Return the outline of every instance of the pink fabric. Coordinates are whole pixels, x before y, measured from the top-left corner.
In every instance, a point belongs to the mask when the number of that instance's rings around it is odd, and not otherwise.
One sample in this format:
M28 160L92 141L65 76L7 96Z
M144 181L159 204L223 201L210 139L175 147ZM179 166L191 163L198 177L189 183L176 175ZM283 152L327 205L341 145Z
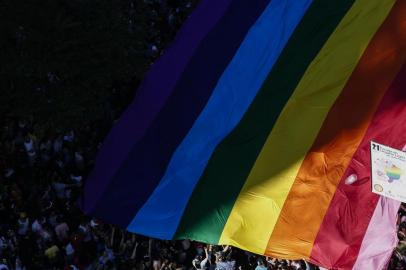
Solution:
M375 269L380 270L385 268L398 241L396 224L397 218L397 213L400 206L400 202L382 196L379 200L364 237L358 257L353 268L355 270Z

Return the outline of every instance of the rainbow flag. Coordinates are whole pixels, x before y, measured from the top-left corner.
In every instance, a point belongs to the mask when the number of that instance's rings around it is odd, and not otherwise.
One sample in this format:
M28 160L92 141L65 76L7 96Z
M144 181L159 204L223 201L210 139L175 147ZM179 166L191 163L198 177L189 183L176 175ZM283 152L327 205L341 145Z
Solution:
M174 42L153 66L137 92L135 99L108 135L99 153L94 171L87 180L81 206L86 213L136 233L162 239L191 239L214 244L228 244L259 254L288 259L304 259L327 268L340 269L382 269L387 263L396 244L396 214L400 203L371 193L369 144L371 140L400 149L406 144L406 0L203 0L179 32Z

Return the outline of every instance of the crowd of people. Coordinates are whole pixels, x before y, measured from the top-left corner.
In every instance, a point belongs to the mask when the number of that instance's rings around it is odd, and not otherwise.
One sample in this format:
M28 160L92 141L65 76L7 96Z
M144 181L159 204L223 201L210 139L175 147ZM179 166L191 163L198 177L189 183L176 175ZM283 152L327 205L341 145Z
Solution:
M129 32L136 32L137 27L141 27L137 23L137 17L140 13L147 13L149 22L148 24L143 26L149 34L146 41L147 47L147 53L152 61L161 55L166 45L172 40L174 35L186 18L191 12L196 4L196 0L191 1L179 0L129 0L128 18Z
M304 261L279 260L260 256L228 246L213 246L187 240L179 241L160 241L129 233L84 215L77 207L77 201L87 175L92 168L97 151L108 128L105 124L95 123L84 125L79 130L43 130L39 128L33 118L24 119L8 116L1 120L0 147L0 270L63 269L81 270L124 269L183 270L189 269L204 270L227 270L240 269L263 270L267 269L306 270L318 268ZM406 269L406 207L402 204L399 214L398 225L400 242L389 264L389 269Z
M109 126L99 122L83 125L79 130L44 130L38 127L32 116L25 119L8 116L0 120L0 270L63 269L79 270L124 269L183 270L189 269L204 270L231 270L236 269L267 270L281 269L288 270L306 270L318 268L302 260L298 261L281 260L260 256L228 246L213 246L187 240L179 241L160 241L129 233L84 215L78 208L76 203L88 173L92 169L97 151ZM398 225L399 244L389 264L389 269L406 269L406 206L402 205L399 212Z
M397 229L398 227L398 238L399 240L398 245L394 252L389 264L389 269L395 269L397 270L406 269L406 204L402 203L398 212Z
M260 270L267 269L315 269L304 261L295 261L279 260L262 257L231 247L212 246L187 240L179 241L159 241L129 233L84 215L77 207L77 201L87 175L92 168L97 151L108 128L105 124L95 123L84 125L79 130L45 130L40 128L32 117L25 119L17 118L10 115L0 120L0 243L0 270L63 269L81 270L122 269L152 269L156 270L205 269L221 270L244 269Z

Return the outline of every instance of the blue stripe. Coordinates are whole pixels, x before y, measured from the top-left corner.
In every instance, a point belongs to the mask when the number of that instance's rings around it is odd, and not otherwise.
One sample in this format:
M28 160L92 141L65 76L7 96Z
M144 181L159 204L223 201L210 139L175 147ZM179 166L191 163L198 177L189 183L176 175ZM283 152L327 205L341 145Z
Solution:
M96 202L89 213L93 216L98 217L105 222L115 224L125 228L130 224L135 215L145 203L158 185L164 175L172 157L178 147L182 142L203 110L212 94L218 81L226 68L235 55L248 32L272 0L256 0L254 4L246 0L231 0L229 7L209 33L200 42L198 48L189 60L187 65L173 89L167 89L168 85L163 84L160 90L148 95L147 100L143 94L135 96L139 102L133 104L135 111L144 112L138 118L126 119L128 127L136 126L140 129L137 131L138 139L126 134L125 124L121 126L121 133L115 133L116 137L113 141L109 141L107 148L114 149L119 139L137 140L130 144L131 150L121 154L120 163L114 162L117 156L105 151L105 155L110 155L110 162L120 164L106 177L100 167L92 177L100 176L109 182L99 190L96 180L95 190L90 190L100 194L95 198ZM162 81L166 76L161 75L155 78L150 77L149 80ZM225 4L227 0L208 0L212 3L217 2ZM206 15L208 21L212 20L209 9ZM174 67L177 63L176 54L172 59ZM200 32L198 23L194 30ZM144 94L153 89L143 89ZM167 67L167 71L171 74L171 68ZM177 53L181 59L182 51ZM149 116L145 122L144 115ZM196 35L194 31L189 35ZM141 110L136 108L142 106Z
M177 84L181 81L186 69L191 71L191 62L202 53L206 55L206 51L202 51L202 46L221 26L222 20L230 11L234 0L202 0L178 32L175 39L166 50L162 57L156 60L137 91L134 100L122 115L103 142L103 146L98 153L94 170L87 178L81 202L81 207L84 212L94 215L92 211L96 206L112 180L130 154L132 149L141 141L154 121L177 88ZM112 217L105 212L98 216L106 222L120 224L119 218ZM130 215L130 222L137 211L133 211ZM249 21L251 26L255 21L256 17L253 21ZM122 227L126 227L129 223L125 223Z
M220 78L213 93L204 109L185 138L176 150L160 183L129 225L127 229L133 232L164 239L171 239L175 233L187 203L216 146L233 130L246 112L293 32L313 0L273 0L250 30L234 57ZM207 194L207 199L210 200L210 194Z

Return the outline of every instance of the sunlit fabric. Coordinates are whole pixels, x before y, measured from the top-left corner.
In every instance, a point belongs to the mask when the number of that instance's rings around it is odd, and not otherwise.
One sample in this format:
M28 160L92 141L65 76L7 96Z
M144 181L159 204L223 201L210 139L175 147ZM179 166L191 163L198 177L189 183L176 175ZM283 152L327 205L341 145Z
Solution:
M287 259L304 259L326 268L341 269L382 269L389 259L396 242L396 213L400 203L371 193L369 144L371 140L402 150L406 144L406 2L402 0L202 0L166 52L152 67L137 93L135 99L110 132L100 150L94 170L87 180L80 203L83 211L104 221L115 224L129 231L161 239L191 239L213 244L229 244L258 254Z

